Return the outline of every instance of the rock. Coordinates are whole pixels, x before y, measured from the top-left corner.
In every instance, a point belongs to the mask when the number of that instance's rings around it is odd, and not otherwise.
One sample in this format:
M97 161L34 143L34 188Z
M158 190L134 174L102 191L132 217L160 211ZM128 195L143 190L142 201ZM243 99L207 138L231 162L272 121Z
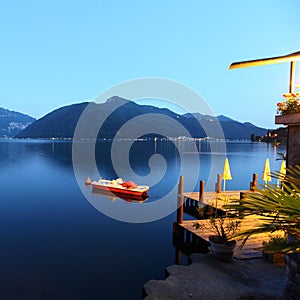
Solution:
M144 285L144 291L146 295L145 300L167 300L178 299L182 300L189 299L272 299L284 299L285 268L270 263L262 259L240 260L234 260L233 263L224 263L215 259L209 254L193 254L191 257L193 263L188 266L184 266L174 265L167 267L167 271L170 275L164 280L152 280Z

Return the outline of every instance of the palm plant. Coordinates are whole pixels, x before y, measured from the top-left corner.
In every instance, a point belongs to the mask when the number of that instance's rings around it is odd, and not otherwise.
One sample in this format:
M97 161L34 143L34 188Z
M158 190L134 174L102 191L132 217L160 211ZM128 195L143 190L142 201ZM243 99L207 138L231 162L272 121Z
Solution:
M269 184L262 188L256 188L255 193L249 193L241 200L239 204L231 204L227 205L227 208L234 209L244 216L255 215L261 220L261 225L245 231L238 232L234 237L243 237L244 239L241 247L245 244L249 236L261 233L273 233L277 231L283 231L288 239L280 243L265 244L261 249L271 252L286 252L291 253L300 251L300 166L296 166L287 168L287 175L283 175L279 172L271 174L273 177L279 179L282 183L281 188L273 184Z
M231 238L238 229L241 222L238 220L234 220L228 217L221 216L223 217L211 217L208 222L207 227L209 229L216 235L216 239L218 243L227 244L230 240ZM197 222L192 226L196 229L205 229L203 228L207 226L202 225Z

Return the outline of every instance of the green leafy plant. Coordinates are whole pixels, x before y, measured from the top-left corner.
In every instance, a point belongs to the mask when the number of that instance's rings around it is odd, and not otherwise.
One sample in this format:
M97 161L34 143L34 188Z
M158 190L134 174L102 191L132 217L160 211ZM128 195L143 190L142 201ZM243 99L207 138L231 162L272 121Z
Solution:
M262 223L261 225L251 229L237 233L234 237L244 237L242 246L245 244L249 236L261 233L273 233L277 231L283 231L287 239L277 244L264 245L262 249L267 249L271 252L287 252L291 253L300 251L300 166L287 168L287 175L283 175L277 172L272 174L273 177L279 179L282 183L282 187L277 187L277 185L271 184L266 185L264 188L257 188L255 193L248 193L240 202L240 204L231 204L227 205L227 208L235 209L244 216L255 215L260 219Z
M281 247L286 245L288 241L286 237L278 236L270 236L270 237L269 241L263 241L263 249L266 251L276 252L280 252Z
M219 242L224 244L228 243L228 242L237 231L241 222L233 217L226 215L228 216L222 216L218 217L216 214L215 216L211 216L209 217L209 221L208 223L204 225L197 222L194 223L193 226L196 229L202 229L207 228L211 230L218 238Z

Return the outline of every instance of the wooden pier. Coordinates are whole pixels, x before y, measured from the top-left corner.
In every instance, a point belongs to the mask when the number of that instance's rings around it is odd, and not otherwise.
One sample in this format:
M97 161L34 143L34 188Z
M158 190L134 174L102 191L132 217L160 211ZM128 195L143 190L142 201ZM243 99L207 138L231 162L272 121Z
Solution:
M257 174L253 174L253 180L250 184L250 190L245 190L227 191L223 192L219 190L221 177L219 175L216 185L216 191L212 192L204 192L204 181L200 182L200 192L184 192L184 178L181 176L178 188L178 202L177 221L174 225L173 230L173 241L175 245L179 245L183 249L187 249L189 245L200 243L209 245L208 240L210 235L215 235L208 225L209 219L193 220L183 220L183 213L186 212L188 213L199 207L209 206L215 209L223 210L225 214L227 209L224 209L224 205L228 204L230 199L231 203L233 198L237 202L244 197L245 193L251 193L253 188L257 185ZM237 246L234 255L235 259L246 259L262 257L263 254L261 250L256 250L262 246L263 241L268 241L270 238L270 234L259 234L259 235L250 236L243 248L239 248L242 242L242 238L237 240ZM238 216L241 223L238 230L242 231L259 226L262 222L255 216L250 216L244 217ZM193 225L198 222L202 228L197 230ZM277 232L272 235L283 236L283 232Z
M208 242L210 235L213 235L213 233L209 228L208 224L209 220L187 220L183 222L178 224L174 224L174 230L183 243L184 244L190 244L198 239L201 239ZM249 238L243 248L239 248L242 242L242 239L237 239L237 245L234 254L234 258L239 259L243 259L258 258L263 256L262 250L257 250L257 248L261 247L263 242L269 240L271 234L258 234ZM257 226L261 224L258 219L254 216L249 216L241 219L241 223L239 227L241 232L243 231ZM198 222L202 228L197 230L193 225ZM284 232L277 232L272 235L279 236L284 236Z
M207 192L203 193L200 197L200 192L189 192L183 193L184 201L184 208L193 207L202 207L208 205L218 209L224 210L223 206L228 204L230 199L231 203L234 199L238 202L243 194L247 192L252 192L249 190L238 190L236 191L213 192Z
M258 178L258 174L253 174L253 179L250 183L250 189L248 190L221 191L222 175L218 173L217 180L215 187L215 191L209 192L205 192L204 187L205 182L200 180L200 185L199 192L184 192L184 180L182 176L178 186L178 201L179 199L178 208L181 204L185 208L198 207L202 207L208 205L215 208L223 210L224 205L228 204L229 200L232 202L234 200L238 201L242 198L245 193L249 193L253 191L253 188L257 186Z

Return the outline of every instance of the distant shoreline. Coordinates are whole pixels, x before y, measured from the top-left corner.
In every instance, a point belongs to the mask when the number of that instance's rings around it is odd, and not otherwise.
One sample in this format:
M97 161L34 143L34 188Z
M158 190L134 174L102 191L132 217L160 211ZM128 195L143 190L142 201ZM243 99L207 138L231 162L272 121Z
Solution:
M192 138L188 137L170 138L139 138L135 139L127 138L118 138L114 139L108 138L92 139L88 138L75 140L72 138L12 138L8 138L0 137L0 141L33 141L66 142L71 142L75 141L84 142L84 141L89 142L97 141L98 142L104 142L123 141L146 142L146 141L161 142L224 142L228 143L229 142L234 143L232 142L241 143L255 143L253 144L262 143L267 143L272 144L271 142L261 141L252 141L249 139L227 139L205 138ZM283 142L279 144L286 144Z

